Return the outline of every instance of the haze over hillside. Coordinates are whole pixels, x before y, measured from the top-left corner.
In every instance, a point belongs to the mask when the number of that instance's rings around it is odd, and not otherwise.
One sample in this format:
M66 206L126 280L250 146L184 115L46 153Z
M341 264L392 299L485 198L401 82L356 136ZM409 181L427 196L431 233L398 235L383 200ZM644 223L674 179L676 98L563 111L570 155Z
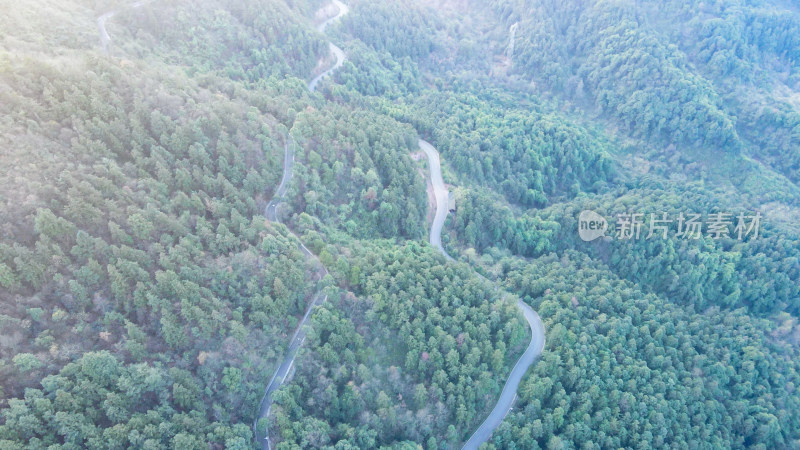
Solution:
M790 1L405 0L195 0L33 0L0 4L0 285L0 448L347 449L800 448L800 10Z

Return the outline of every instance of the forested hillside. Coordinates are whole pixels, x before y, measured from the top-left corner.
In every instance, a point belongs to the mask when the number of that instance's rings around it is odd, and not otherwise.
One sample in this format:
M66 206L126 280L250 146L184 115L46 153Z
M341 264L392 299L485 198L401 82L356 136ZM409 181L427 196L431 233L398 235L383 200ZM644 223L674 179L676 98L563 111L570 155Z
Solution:
M276 422L287 443L315 447L335 444L363 449L420 442L432 448L457 446L463 434L475 426L488 411L486 407L502 386L497 375L504 375L527 337L510 299L502 298L463 264L444 266L431 249L412 244L397 248L380 241L377 246L365 246L349 257L351 290L317 313L308 342L310 350L297 362L299 368L295 380L277 400Z
M605 265L571 251L559 255L551 254L530 262L513 259L501 261L505 279L547 318L549 345L562 350L545 353L520 391L520 404L496 433L493 440L498 447L557 448L576 443L590 447L681 447L685 446L793 448L797 443L798 397L795 390L800 374L796 346L764 334L771 326L740 309L729 313L715 306L701 312L665 301L661 296L646 293L630 283L618 279Z
M532 336L516 299L536 308L546 331L545 349L519 385L511 410L481 449L589 448L800 448L800 41L800 13L791 2L642 0L634 2L522 0L348 1L349 13L321 28L320 24L341 12L330 0L60 1L5 2L0 23L0 384L0 448L389 448L460 449L487 417ZM647 238L650 215L675 217L730 213L730 233L717 239L704 227L699 238ZM438 150L450 203L437 205L430 164L418 141L425 138ZM577 234L582 210L595 211L609 222L605 237L587 243ZM452 261L428 244L436 206L450 208L441 241ZM638 213L645 218L639 239L619 239L618 215ZM760 214L759 233L737 238L735 217ZM337 62L329 43L342 47L346 60L311 91L307 83ZM290 366L274 393L264 395L283 363ZM292 337L308 311L302 339ZM265 208L279 204L269 221Z
M296 197L293 203L294 209L307 212L328 225L341 227L355 237L369 238L398 236L413 239L423 236L423 224L426 211L424 186L409 155L416 145L416 136L412 128L383 115L346 109L338 106L332 106L323 110L303 112L297 115L292 131L303 138L298 138L299 149L297 157L303 162L302 168L298 169Z
M159 442L185 448L212 441L222 445L249 445L252 435L249 427L270 365L284 346L287 329L304 310L311 269L286 230L266 225L259 212L279 179L283 124L254 104L205 87L185 75L139 64L121 64L91 54L73 53L66 61L5 52L2 78L4 115L3 228L0 269L2 273L2 387L5 403L2 438L36 447L62 443L84 446L106 445L126 447Z

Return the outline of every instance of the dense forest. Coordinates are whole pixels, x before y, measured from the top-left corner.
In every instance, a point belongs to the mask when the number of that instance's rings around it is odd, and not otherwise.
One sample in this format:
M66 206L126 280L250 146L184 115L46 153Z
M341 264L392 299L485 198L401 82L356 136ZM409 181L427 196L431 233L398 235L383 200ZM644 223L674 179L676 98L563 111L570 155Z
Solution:
M286 442L308 447L331 445L348 448L372 448L401 444L405 441L420 442L431 448L456 446L465 434L488 412L486 408L502 386L498 377L506 372L527 335L510 298L501 298L496 290L464 265L444 265L432 250L412 243L398 248L380 240L375 247L366 244L349 257L349 270L343 274L350 289L314 316L308 350L299 361L295 381L277 401L276 421Z
M770 325L740 309L728 313L718 307L699 310L676 305L615 276L607 266L571 250L558 255L552 253L533 261L506 258L497 265L507 282L546 317L549 344L562 351L545 352L520 391L519 405L492 438L497 447L538 448L621 448L686 447L693 446L791 448L798 444L796 433L800 420L796 387L800 376L796 344L787 343L781 333L765 335Z
M416 147L416 136L412 128L383 115L354 111L334 106L318 111L304 111L298 114L292 128L299 146L296 157L303 163L297 172L293 210L304 211L328 225L341 227L353 236L361 238L390 237L398 236L411 239L422 236L426 206L424 186L409 154Z
M488 415L531 336L516 299L536 308L546 328L546 347L520 384L512 409L482 449L703 447L800 448L800 15L792 5L765 0L603 2L591 0L347 1L350 12L319 32L318 25L338 12L329 0L67 1L7 4L0 20L0 442L0 448L262 448L256 436L269 436L272 449L323 448L459 449ZM714 238L705 228L698 239L617 239L614 230L620 214L722 214L761 214L758 236ZM441 239L453 262L427 244L436 203L420 138L436 146L452 202ZM306 335L264 418L259 411L266 388L290 348L293 334L309 310ZM584 243L577 231L582 210L593 210L609 221L607 237ZM329 40L345 50L345 63L311 93L306 83L335 63ZM276 197L287 148L293 164L285 196ZM264 217L269 200L280 201L276 222ZM309 311L315 297L328 300Z

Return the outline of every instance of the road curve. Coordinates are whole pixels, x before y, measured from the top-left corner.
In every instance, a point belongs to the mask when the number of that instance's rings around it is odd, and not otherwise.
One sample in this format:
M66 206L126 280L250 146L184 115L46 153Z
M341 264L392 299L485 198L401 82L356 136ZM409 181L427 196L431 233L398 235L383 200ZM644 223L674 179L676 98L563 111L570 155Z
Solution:
M454 259L446 252L441 243L441 234L444 223L449 211L448 207L449 193L443 182L439 153L431 144L419 138L418 144L427 156L429 164L429 169L436 202L436 210L430 232L430 244L436 248L449 260Z
M509 41L506 52L506 56L511 60L513 59L514 48L515 42L515 36L519 23L517 22L510 26L509 31Z
M116 10L114 11L107 12L97 18L97 24L100 32L101 44L104 53L108 54L108 45L110 42L110 36L107 31L106 26L107 20L114 16L117 12Z
M487 418L464 445L463 450L475 450L483 443L489 440L493 432L500 424L511 409L520 383L528 369L536 360L544 349L545 339L544 326L538 314L528 305L519 299L517 305L523 314L530 327L532 334L531 340L527 348L515 365L510 374L495 406Z
M516 393L520 383L528 369L535 361L543 350L545 342L545 335L544 326L538 314L528 305L519 299L517 305L528 323L532 333L530 343L511 371L498 400L490 414L464 445L463 450L475 450L483 443L489 440L493 432L509 412L516 397ZM430 243L442 253L448 260L453 260L441 246L441 231L448 212L448 198L449 194L444 184L441 174L441 164L438 151L429 143L420 138L419 145L428 157L430 175L436 200L436 210L430 233Z
M311 80L308 85L308 89L313 92L315 91L318 83L322 80L330 75L342 66L346 58L346 56L342 49L331 42L328 42L330 52L333 54L336 60L335 64L331 67L318 75ZM325 28L332 22L340 18L349 12L349 7L340 1L338 0L333 0L333 3L337 6L339 11L336 16L330 18L321 23L317 28L319 32L324 32Z
M101 46L104 53L108 55L108 46L111 40L111 38L106 28L106 22L121 11L119 10L113 10L108 12L107 12L98 17L97 23L100 34ZM125 7L125 9L134 9L146 5L154 0L139 0Z

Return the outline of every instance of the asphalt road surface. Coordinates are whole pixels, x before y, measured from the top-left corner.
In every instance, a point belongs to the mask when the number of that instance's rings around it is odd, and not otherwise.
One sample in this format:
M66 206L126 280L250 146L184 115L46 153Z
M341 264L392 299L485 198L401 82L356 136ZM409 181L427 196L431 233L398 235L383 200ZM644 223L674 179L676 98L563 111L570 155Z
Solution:
M532 333L532 338L526 350L514 366L495 406L487 418L464 445L463 450L475 450L483 443L489 440L493 432L500 424L511 409L520 383L528 369L536 360L543 350L545 342L544 326L538 314L528 305L519 299L517 306L523 313Z
M303 318L298 325L295 331L283 361L274 374L266 389L260 405L259 418L268 417L272 406L272 395L286 380L291 371L298 352L306 337L306 332L304 327L314 307L325 302L328 298L319 291L312 302L309 306ZM268 436L264 436L260 441L263 449L271 450L271 446ZM257 429L256 424L254 424L254 429Z
M342 49L331 42L329 42L329 50L335 57L336 61L334 65L318 75L308 83L308 89L313 92L319 82L330 75L341 67L345 60L346 56ZM318 26L319 32L324 32L325 28L332 22L340 18L349 12L349 8L339 0L333 0L333 3L340 9L337 15L328 19Z
M272 199L267 206L264 214L269 221L278 222L277 214L277 210L283 196L285 196L288 184L291 178L294 159L290 146L292 136L288 135L285 141L285 149L282 179Z
M495 406L487 418L464 445L463 449L472 450L489 440L493 432L512 408L518 387L527 370L535 361L543 350L545 342L544 327L539 316L531 307L519 300L517 306L522 312L531 329L532 337L527 349L514 366ZM444 184L441 173L441 164L439 154L431 144L421 139L418 146L427 154L431 179L436 201L436 210L430 233L430 244L436 248L449 260L453 259L444 249L441 243L441 232L448 213L448 203L449 193ZM313 308L327 300L327 296L318 291L295 330L283 361L274 374L265 391L260 407L259 418L268 417L272 403L272 394L289 376L298 352L306 337L304 328ZM274 196L265 209L265 215L268 221L278 222L277 210L282 198L285 194L291 177L294 159L290 144L291 136L287 135L282 179ZM313 92L319 82L341 67L346 58L344 52L330 41L329 48L336 60L334 65L311 80L308 85L308 89ZM114 10L101 15L97 20L103 51L108 54L108 46L111 40L106 28L106 22L120 11ZM328 25L349 12L349 8L339 0L332 1L340 9L337 15L328 19L318 26L318 31L323 32ZM514 34L518 24L514 24L510 29L509 56L513 54ZM142 0L131 4L128 8L136 8L151 2L153 0ZM264 449L271 450L268 434L261 441ZM300 247L306 256L316 258L301 242ZM323 267L323 275L328 274L328 270Z
M114 10L105 13L97 18L97 24L100 32L101 46L104 53L108 54L108 46L111 40L110 36L106 28L106 22L121 10ZM154 0L142 0L132 3L126 7L131 9L143 6L153 1Z
M425 153L428 159L430 175L436 201L436 210L430 233L430 244L436 248L449 260L453 259L444 249L441 243L441 234L444 223L448 213L448 205L449 193L444 184L441 172L441 165L438 151L428 142L421 139L418 142L420 147Z
M273 392L281 386L290 374L298 352L304 341L306 334L304 328L310 316L311 311L317 306L325 302L328 297L318 292L304 314L296 329L283 361L276 371L266 389L260 405L258 419L268 417L271 409ZM291 135L287 134L285 145L285 152L282 179L272 199L267 206L264 213L268 221L278 222L278 207L286 193L292 174L294 158L291 148ZM329 49L336 59L334 65L311 80L308 85L308 89L313 92L319 82L341 67L346 57L343 51L337 46L329 41ZM349 8L339 0L332 0L339 10L337 15L328 19L318 26L319 32L324 32L326 26L349 12ZM257 440L261 442L262 449L272 450L268 432L263 436L258 434L257 420L254 424ZM301 241L300 246L306 256L314 258L323 269L323 276L328 274L327 270Z
M463 450L475 450L483 443L489 440L493 432L502 421L511 409L520 383L528 369L536 360L543 350L545 342L545 335L544 326L539 316L530 306L519 300L517 306L523 314L532 332L531 340L526 350L514 366L507 380L495 406L487 418L464 445ZM441 164L438 151L429 143L420 139L419 146L427 155L431 180L436 200L436 210L430 233L430 243L442 253L448 260L453 260L441 246L441 233L443 225L448 213L448 199L449 193L444 184L441 173Z

